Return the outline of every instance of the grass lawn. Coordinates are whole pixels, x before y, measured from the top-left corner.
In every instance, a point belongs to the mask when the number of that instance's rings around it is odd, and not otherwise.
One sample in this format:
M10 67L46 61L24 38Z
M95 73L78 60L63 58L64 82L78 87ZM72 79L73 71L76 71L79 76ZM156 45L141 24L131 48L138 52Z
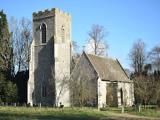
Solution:
M137 118L137 116L142 117L155 118L160 119L160 108L159 110L151 109L148 108L148 109L141 108L141 112L138 112L138 110L133 108L124 108L124 114L122 114L122 116L126 114L130 116L135 115ZM109 111L107 112L116 113L118 114L116 115L120 115L121 111L121 108L109 108Z
M54 120L97 120L101 117L104 116L104 112L101 112L95 109L90 109L70 108L58 109L60 108L54 109L56 108L34 108L16 107L0 107L0 119L11 120L26 120L30 119L35 120L49 120L47 119Z
M0 106L0 120L39 120L115 120L117 119L118 120L122 117L122 118L127 117L138 118L138 116L136 115L143 116L150 116L158 118L160 118L160 111L158 111L155 113L154 113L153 109L151 112L151 110L147 112L142 112L141 114L133 111L130 113L126 111L124 114L121 114L119 110L118 112L118 109L113 109L106 111L98 111L97 109L91 108L66 108L62 109L56 108L58 109L52 108L35 108L29 107L31 108L21 107L4 107ZM108 119L108 117L115 117L116 119L112 119ZM153 113L155 114L151 114L152 113Z
M152 109L150 109L146 108L148 109L141 108L141 112L137 112L139 111L133 109L131 110L126 110L126 113L132 114L140 116L153 117L160 118L160 109L158 110Z

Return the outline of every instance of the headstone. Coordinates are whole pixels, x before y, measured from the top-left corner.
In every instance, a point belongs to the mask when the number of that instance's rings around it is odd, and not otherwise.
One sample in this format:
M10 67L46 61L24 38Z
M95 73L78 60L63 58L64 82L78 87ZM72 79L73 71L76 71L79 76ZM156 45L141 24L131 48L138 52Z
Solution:
M41 103L39 103L39 107L41 108Z
M16 107L16 103L13 103L13 106Z
M141 105L139 103L138 107L138 111L141 112Z
M124 113L124 106L122 105L121 109L121 113Z

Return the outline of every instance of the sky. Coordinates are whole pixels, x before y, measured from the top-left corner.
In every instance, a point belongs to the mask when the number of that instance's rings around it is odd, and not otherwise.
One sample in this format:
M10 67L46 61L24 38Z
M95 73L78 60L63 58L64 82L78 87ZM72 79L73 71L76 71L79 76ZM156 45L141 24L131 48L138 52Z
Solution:
M92 25L95 24L102 25L108 33L106 40L109 46L108 52L108 56L113 58L117 58L120 62L124 68L130 68L130 61L128 55L132 47L133 43L139 39L146 43L146 50L148 51L158 44L160 44L160 0L12 0L14 1L8 0L0 0L0 9L3 9L7 15L8 21L12 15L13 16L18 19L24 17L32 20L32 13L47 9L58 8L72 15L72 40L76 41L79 46L80 46L79 50L81 51L83 46L88 38L88 31L90 31Z

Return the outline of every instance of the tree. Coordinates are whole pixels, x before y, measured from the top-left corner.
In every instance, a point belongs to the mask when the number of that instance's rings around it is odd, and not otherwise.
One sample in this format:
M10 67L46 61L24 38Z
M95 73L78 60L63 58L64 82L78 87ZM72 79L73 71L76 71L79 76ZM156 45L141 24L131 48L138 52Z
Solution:
M160 45L158 45L154 47L151 51L150 53L149 51L149 55L148 55L150 59L152 62L152 64L154 68L154 70L159 71L160 71Z
M156 78L155 74L151 73L152 74L145 74L135 75L133 80L134 84L135 95L137 103L143 103L144 105L149 104L157 104L157 106L160 99L160 78L159 80L160 76L157 80L157 76Z
M29 19L25 18L20 19L19 21L12 17L10 21L10 30L12 34L13 45L14 47L13 46L14 60L15 66L17 67L19 72L23 70L28 70L29 68L30 52L30 48L32 39L32 35L31 31L32 27L31 22Z
M145 43L140 40L135 43L134 44L129 56L132 62L132 64L131 64L134 69L134 73L132 74L132 78L134 83L135 97L136 102L139 103L143 103L144 105L149 104L158 104L160 100L160 71L159 73L160 67L160 48L158 45L153 48L148 54L148 57L145 51Z
M78 51L79 47L76 41L72 41L73 51L73 56L78 54Z
M156 103L160 108L160 44L158 45L157 45L154 47L153 48L149 53L148 55L150 62L151 60L152 69L152 73L153 71L152 76L154 77L155 85L153 89L154 89L153 96L154 94L153 99L154 103Z
M21 22L20 20L22 27L22 31L21 36L22 34L22 38L24 41L24 66L27 71L29 68L30 53L30 50L32 38L32 31L31 31L32 29L32 25L30 20L26 18L22 18Z
M13 49L12 42L10 38L10 34L9 32L7 19L6 14L2 11L0 11L0 101L3 102L14 102L16 101L17 93L17 88L15 84L13 82L13 76L12 72L13 66Z
M152 101L153 103L158 105L160 108L160 74L158 75L153 74L152 76L154 77L152 77L154 81L154 87L152 89L153 92L152 97Z
M10 82L7 82L5 89L5 101L8 102L12 103L17 101L18 96L17 95L17 88L16 84L13 84L13 83L9 81Z
M134 70L134 72L139 74L142 73L144 64L145 64L146 58L145 44L142 40L138 40L138 41L134 43L132 48L129 54L129 57L131 61L131 65Z
M0 68L7 72L8 77L9 77L11 73L12 59L13 56L12 51L12 45L10 37L10 33L9 33L7 20L6 15L2 12L4 11L0 11L0 17L1 15L0 22Z
M155 87L154 80L153 78L152 80L152 77L141 74L139 75L135 75L133 80L134 84L134 86L136 101L139 103L144 103L144 105L145 105L150 102L151 102L151 100L153 96L153 88Z
M71 74L72 72L72 71L74 68L77 62L80 57L80 53L78 51L79 46L78 45L76 41L72 41L72 47L73 45L72 49L73 47L72 51L71 64L70 68L71 67L70 71L71 69Z
M133 72L132 75L131 79L133 79L134 85L135 94L135 98L136 102L140 103L144 103L145 104L150 100L151 96L150 96L152 92L151 90L149 91L151 85L152 85L153 88L153 85L151 84L149 83L152 83L150 77L148 75L149 65L146 65L146 68L145 66L146 58L145 43L141 40L140 39L134 43L132 48L129 54L129 57L131 61L131 65L134 70L134 74Z
M14 78L15 82L17 86L17 91L18 99L17 100L20 104L28 102L27 101L27 82L29 78L29 71L19 71L21 72L17 72Z
M0 102L16 102L17 100L17 88L16 84L14 84L10 81L8 81L4 75L4 73L3 75L1 70L0 74L1 72L0 77Z
M85 47L86 52L91 53L97 55L106 56L107 54L107 50L108 46L105 40L106 34L104 27L99 25L92 25L91 29L88 33L89 38L88 43Z

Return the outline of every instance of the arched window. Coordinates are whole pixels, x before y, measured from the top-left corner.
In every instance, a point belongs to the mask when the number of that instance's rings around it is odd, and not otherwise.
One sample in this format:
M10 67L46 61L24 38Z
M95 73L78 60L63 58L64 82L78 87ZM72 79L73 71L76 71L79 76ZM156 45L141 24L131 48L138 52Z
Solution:
M46 43L46 25L43 23L42 22L41 29L41 37L42 43Z
M66 42L65 41L65 29L64 25L62 25L61 32L62 43Z

